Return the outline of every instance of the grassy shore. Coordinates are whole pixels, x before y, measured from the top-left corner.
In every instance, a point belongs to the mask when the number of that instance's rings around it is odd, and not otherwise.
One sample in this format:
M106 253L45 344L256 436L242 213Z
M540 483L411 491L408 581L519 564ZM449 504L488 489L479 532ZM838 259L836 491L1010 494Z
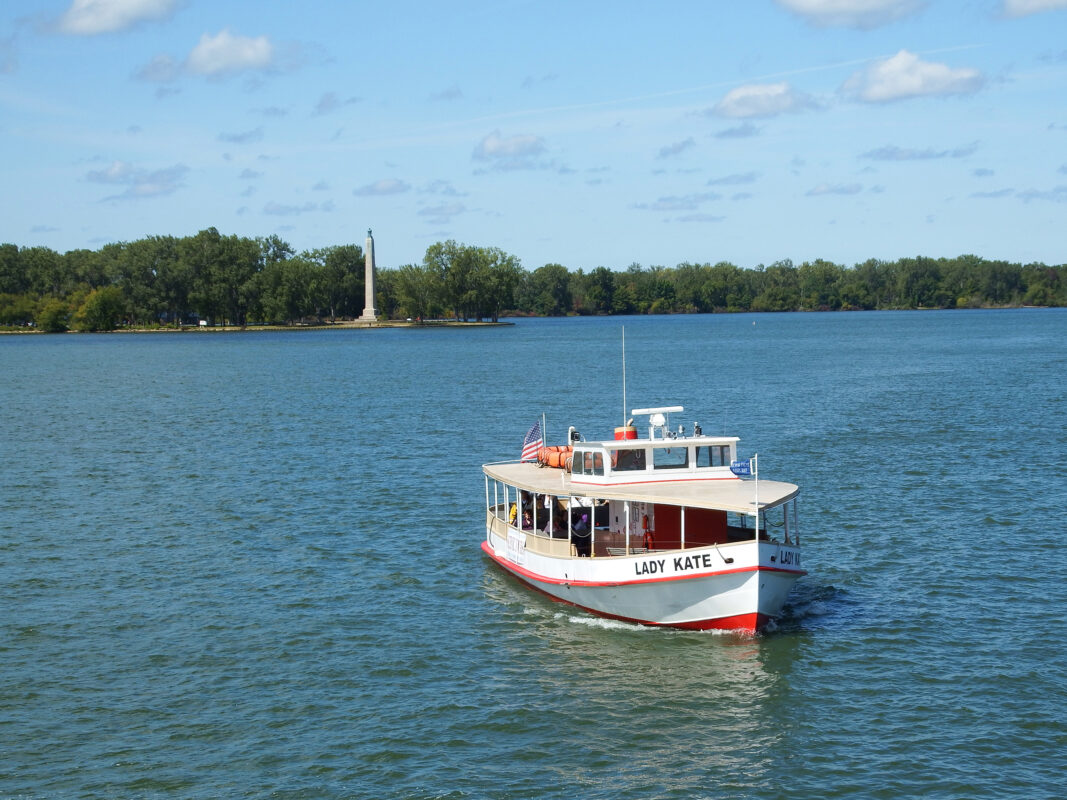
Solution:
M464 327L493 327L515 325L508 321L491 322L468 322L449 320L437 320L417 322L402 320L384 320L376 322L370 322L358 320L345 320L331 323L283 325L267 324L256 324L245 326L220 325L210 326L162 326L150 328L119 328L112 331L100 331L110 333L215 333L261 331L287 331L396 328ZM35 328L0 326L0 334L40 334L45 333ZM67 333L79 333L76 331L67 331Z

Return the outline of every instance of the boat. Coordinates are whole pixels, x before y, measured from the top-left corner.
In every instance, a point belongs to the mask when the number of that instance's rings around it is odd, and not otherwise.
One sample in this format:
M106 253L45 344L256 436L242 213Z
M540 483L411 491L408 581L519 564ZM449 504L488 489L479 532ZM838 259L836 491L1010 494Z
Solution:
M554 599L602 617L643 625L702 630L719 629L754 633L766 630L780 616L794 583L803 575L797 511L798 485L759 478L758 455L738 461L738 437L705 435L698 423L672 429L669 414L685 412L682 406L633 409L627 422L614 430L613 438L589 441L571 427L565 445L531 448L528 434L522 459L484 464L487 536L480 546L489 559L518 580ZM648 417L648 437L639 437L633 420Z

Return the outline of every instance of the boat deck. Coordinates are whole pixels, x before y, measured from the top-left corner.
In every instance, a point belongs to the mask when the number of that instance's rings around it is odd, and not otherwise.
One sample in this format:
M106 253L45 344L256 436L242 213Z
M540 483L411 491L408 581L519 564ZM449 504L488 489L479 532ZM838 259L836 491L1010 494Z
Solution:
M542 467L535 463L525 462L507 462L483 465L483 470L488 477L536 494L617 500L729 511L744 514L753 514L757 498L761 510L782 504L797 496L799 487L791 483L767 480L751 481L737 478L674 480L609 485L589 484L574 480L571 474L561 469Z

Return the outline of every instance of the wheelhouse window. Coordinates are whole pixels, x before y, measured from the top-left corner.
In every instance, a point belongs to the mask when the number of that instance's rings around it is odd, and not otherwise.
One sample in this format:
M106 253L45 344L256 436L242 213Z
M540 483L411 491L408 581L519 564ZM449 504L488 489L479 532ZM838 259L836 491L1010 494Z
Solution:
M612 462L612 468L614 472L645 471L645 451L642 449L620 449L610 451Z
M714 446L696 447L696 467L710 467L729 466L730 460L730 445L714 445Z
M653 448L653 466L655 470L666 469L675 469L688 467L688 447L683 446Z

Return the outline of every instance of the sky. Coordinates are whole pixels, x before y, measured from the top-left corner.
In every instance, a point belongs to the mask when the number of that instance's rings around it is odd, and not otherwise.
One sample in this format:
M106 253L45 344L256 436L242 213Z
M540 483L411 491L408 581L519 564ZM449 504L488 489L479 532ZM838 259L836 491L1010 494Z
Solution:
M156 235L188 236L211 226L227 235L280 237L298 251L362 242L373 228L377 264L386 268L421 262L428 246L444 240L505 250L531 271L550 262L581 270L728 261L742 267L821 258L849 266L873 258L977 256L1019 262L1067 263L1067 0L718 0L661 2L413 2L178 0L6 0L0 7L0 242L70 251Z

